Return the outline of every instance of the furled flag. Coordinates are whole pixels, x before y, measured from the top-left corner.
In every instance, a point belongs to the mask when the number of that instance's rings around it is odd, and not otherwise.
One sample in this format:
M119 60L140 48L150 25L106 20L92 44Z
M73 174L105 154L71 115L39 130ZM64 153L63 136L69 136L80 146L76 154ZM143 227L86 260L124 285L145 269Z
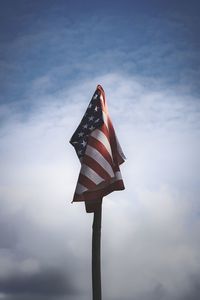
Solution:
M108 112L104 90L99 84L78 127L71 138L70 142L74 147L81 163L81 168L77 184L74 195L73 201L85 201L87 212L93 211L94 206L91 211L92 204L102 200L104 196L116 190L123 190L124 186L119 166L124 162L125 158L117 138L110 118Z

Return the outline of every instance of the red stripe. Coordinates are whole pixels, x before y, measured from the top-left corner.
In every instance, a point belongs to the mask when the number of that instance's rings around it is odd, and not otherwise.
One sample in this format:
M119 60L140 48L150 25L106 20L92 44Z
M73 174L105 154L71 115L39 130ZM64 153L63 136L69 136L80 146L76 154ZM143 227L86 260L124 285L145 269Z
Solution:
M108 120L108 123L109 129L111 128L111 132L110 135L107 127L104 123L100 129L98 130L102 131L107 138L111 148L112 155L115 157L116 157L116 164L119 165L123 163L124 161L124 160L121 156L118 151L117 143L115 135L115 132L113 126L111 127L110 122L112 124L110 120ZM115 169L115 171L117 170L119 169ZM114 147L113 145L114 143Z
M118 151L117 143L115 135L115 131L113 127L112 122L108 115L108 122L109 132L107 127L104 123L102 126L99 130L101 130L105 135L107 137L110 144L112 153L115 163L116 165L121 164L125 161L124 160L121 156ZM117 170L116 168L115 172Z
M78 181L79 183L89 189L92 189L96 187L96 184L90 179L81 173L80 173Z
M120 161L122 159L119 153L118 152L117 143L115 135L115 132L112 122L108 116L108 123L110 134L110 143L112 151L114 164L115 168L114 167L115 171L119 170L119 164L118 162L120 157Z
M103 144L104 143L102 143L93 137L91 135L89 138L88 144L100 152L104 158L108 161L112 168L113 165L113 162L111 157L109 153Z
M99 84L97 87L97 88L100 92L102 97L103 98L101 108L102 106L102 111L106 112L106 110L104 109L106 109L105 94L105 93L103 89Z
M101 126L102 127L98 129L101 131L102 131L107 138L110 143L110 135L107 127L105 123Z
M95 160L91 157L85 154L85 155L83 159L83 163L90 167L92 169L100 176L104 179L106 180L110 180L111 178L110 176L102 166Z
M122 180L117 180L116 182L112 183L108 183L108 185L104 188L97 191L87 191L80 195L79 195L75 193L74 197L73 202L84 201L92 201L95 199L102 198L107 195L113 192L114 191L120 190L124 190L124 185Z

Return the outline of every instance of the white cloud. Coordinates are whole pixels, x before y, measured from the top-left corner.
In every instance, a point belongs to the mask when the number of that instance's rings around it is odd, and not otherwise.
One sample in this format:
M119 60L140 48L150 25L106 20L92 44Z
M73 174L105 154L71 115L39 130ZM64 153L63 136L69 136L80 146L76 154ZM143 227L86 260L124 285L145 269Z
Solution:
M148 82L118 74L109 74L96 78L83 80L77 85L57 93L52 97L41 96L43 105L35 107L33 113L26 119L11 112L8 123L4 123L0 152L1 156L0 160L2 172L1 181L2 217L13 225L14 242L0 254L0 258L4 263L4 271L14 272L16 267L21 272L35 272L42 266L58 267L69 274L72 279L77 282L78 288L86 293L90 290L91 215L86 215L83 204L70 204L73 194L79 170L79 162L68 141L79 122L97 84L102 84L106 92L110 113L116 128L120 142L128 159L122 167L126 188L125 192L115 192L104 200L102 255L103 289L106 296L112 299L131 298L148 299L145 293L154 293L160 284L165 293L171 295L171 299L183 291L191 274L198 273L199 251L198 239L199 223L195 214L199 209L197 200L199 171L199 111L197 99L179 94L179 90L154 90L150 88ZM42 83L39 78L36 85ZM3 111L7 113L7 108Z

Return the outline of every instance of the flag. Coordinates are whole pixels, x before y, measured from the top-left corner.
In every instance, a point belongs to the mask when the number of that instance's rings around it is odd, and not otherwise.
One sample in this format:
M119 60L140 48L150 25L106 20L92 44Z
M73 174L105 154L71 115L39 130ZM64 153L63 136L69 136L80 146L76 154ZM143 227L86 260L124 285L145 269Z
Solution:
M81 164L81 167L73 199L73 202L81 201L85 201L87 211L87 204L100 200L105 196L115 190L124 190L124 185L119 166L124 162L125 158L119 143L108 112L104 90L99 84L78 127L71 138L70 142L74 147Z

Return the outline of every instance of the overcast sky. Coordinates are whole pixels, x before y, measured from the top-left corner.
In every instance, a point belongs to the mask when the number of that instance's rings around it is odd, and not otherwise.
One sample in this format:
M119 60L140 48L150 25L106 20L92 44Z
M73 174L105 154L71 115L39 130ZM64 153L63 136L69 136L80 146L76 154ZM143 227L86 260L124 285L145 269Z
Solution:
M200 184L200 84L200 38L199 3L193 0L156 1L78 1L62 0L58 1L0 0L0 164L1 168L0 181L0 300L88 300L92 297L91 278L91 236L92 214L86 214L83 203L71 204L80 166L77 156L69 143L70 138L80 121L97 85L101 84L105 90L110 114L117 132L120 143L127 158L121 169L126 189L112 194L104 198L102 228L102 276L103 300L197 300L200 293L200 208L199 200Z

